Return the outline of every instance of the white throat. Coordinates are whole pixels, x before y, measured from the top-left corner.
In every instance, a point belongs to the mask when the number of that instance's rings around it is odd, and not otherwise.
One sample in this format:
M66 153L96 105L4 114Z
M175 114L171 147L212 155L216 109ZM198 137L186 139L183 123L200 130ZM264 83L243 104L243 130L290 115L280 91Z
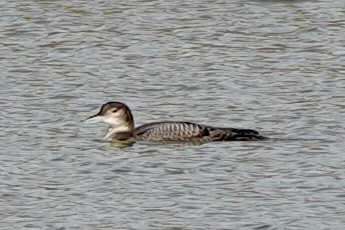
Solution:
M105 135L104 140L111 140L114 134L122 132L129 132L131 131L129 127L127 126L129 125L121 125L117 126L110 126L108 129L106 136Z

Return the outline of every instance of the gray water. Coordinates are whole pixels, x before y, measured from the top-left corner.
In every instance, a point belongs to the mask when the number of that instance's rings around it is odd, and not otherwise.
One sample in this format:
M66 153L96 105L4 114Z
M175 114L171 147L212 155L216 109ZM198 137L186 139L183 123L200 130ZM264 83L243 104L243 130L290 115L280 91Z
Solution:
M345 229L345 146L344 142L345 82L345 20L344 1L193 1L54 1L32 0L28 1L0 1L0 102L1 108L0 131L0 229L274 229ZM101 105L108 101L123 101L132 109L138 125L157 120L181 120L213 125L257 129L271 140L259 142L224 142L199 145L138 143L126 148L102 141L106 124L92 125L83 123L84 119L96 113Z

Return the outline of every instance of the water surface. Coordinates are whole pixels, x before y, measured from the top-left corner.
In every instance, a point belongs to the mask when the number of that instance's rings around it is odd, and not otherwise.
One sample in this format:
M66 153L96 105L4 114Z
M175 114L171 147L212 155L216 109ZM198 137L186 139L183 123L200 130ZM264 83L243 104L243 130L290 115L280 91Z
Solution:
M343 229L345 212L344 195L345 182L344 125L345 52L344 43L344 4L340 1L174 1L148 1L116 2L95 0L91 2L79 1L12 1L0 2L0 62L1 146L0 229ZM87 125L81 121L97 112L100 105L108 101L122 101L132 108L137 125L159 120L184 120L219 126L252 128L273 139L262 142L231 142L190 145L179 144L165 145L139 143L127 148L120 148L102 141L106 125Z

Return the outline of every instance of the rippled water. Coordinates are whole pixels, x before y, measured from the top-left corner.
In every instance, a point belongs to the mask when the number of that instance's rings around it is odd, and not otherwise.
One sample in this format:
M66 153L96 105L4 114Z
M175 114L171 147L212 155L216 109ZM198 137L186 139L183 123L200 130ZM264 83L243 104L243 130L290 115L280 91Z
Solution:
M345 92L344 3L340 1L160 1L49 1L37 0L33 1L0 1L0 65L1 69L0 102L1 106L0 161L0 229L345 229L345 175L344 132ZM101 104L111 100L126 102L132 109L138 124L159 120L185 120L220 126L255 128L272 140L261 142L233 142L198 145L138 143L131 147L121 148L102 141L106 125L89 125L81 123L85 118L95 113Z

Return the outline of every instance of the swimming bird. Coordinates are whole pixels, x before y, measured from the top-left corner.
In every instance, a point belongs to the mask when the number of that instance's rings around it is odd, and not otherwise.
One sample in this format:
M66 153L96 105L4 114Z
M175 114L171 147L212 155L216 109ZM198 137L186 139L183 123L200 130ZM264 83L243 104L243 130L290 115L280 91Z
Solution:
M107 133L104 139L108 141L124 141L128 140L141 141L141 140L148 141L171 141L194 142L229 141L237 141L260 140L265 139L265 137L261 136L257 131L249 129L225 128L221 128L205 125L190 122L172 121L155 122L142 125L138 127L135 127L132 112L126 104L119 102L107 102L101 106L100 112L86 119L86 122L91 123L104 122L110 125L107 131Z

